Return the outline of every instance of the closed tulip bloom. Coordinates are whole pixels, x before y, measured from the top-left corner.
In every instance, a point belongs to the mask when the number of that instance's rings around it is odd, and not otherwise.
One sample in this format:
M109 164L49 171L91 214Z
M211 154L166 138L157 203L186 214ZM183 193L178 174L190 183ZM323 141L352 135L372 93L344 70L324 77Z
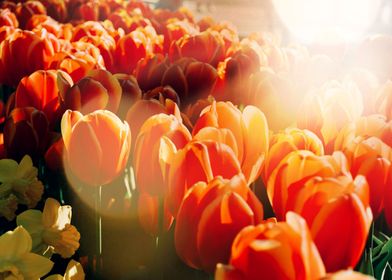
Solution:
M147 192L151 195L156 195L163 196L167 192L164 175L166 173L167 165L165 157L165 147L162 143L162 137L166 137L175 145L176 149L182 149L191 139L190 133L180 120L173 115L159 114L153 116L146 120L142 127L136 140L134 156L133 158L134 164L137 187L141 192ZM154 173L154 177L150 175Z
M377 218L381 212L384 206L384 197L386 193L387 180L390 170L392 155L392 149L377 137L364 138L362 137L358 137L345 147L344 152L348 159L350 166L350 170L353 176L360 175L365 176L369 185L370 193L370 203L374 217Z
M175 242L176 250L182 260L192 267L210 272L214 271L217 263L222 262L228 262L230 254L230 247L237 233L244 227L250 225L255 225L261 222L263 218L263 208L260 202L255 195L248 187L242 174L234 176L231 180L217 177L208 183L202 182L196 183L186 194L180 208L177 216L175 232Z
M237 148L238 152L237 156L244 174L249 183L255 181L260 174L268 149L269 138L267 121L263 113L257 108L253 106L246 106L242 112L230 102L215 102L210 106L206 107L202 112L200 117L196 123L193 130L193 135L197 135L201 129L207 127L224 128L230 130L233 134L236 140ZM258 134L253 132L258 130Z
M83 116L80 112L67 110L63 116L61 124L61 128L66 152L65 158L66 166L71 170L74 175L83 182L92 186L99 186L109 183L123 171L129 157L131 141L131 133L128 124L122 121L115 115L109 111L103 110L99 110Z
M390 166L390 169L388 173L387 183L386 185L384 201L384 209L385 219L387 223L389 228L392 229L392 166Z
M315 245L312 240L309 230L304 219L298 215L292 212L288 212L286 216L286 222L278 222L268 221L255 226L249 226L242 229L235 239L232 245L230 262L228 266L219 264L215 273L215 279L220 280L252 280L261 279L278 280L282 279L299 280L308 280L319 279L325 275L325 268Z
M4 127L4 146L7 157L12 158L19 161L23 156L27 154L34 158L38 156L43 155L47 147L49 126L48 119L44 113L32 107L25 107L21 108L16 108L11 112L6 121Z
M346 159L343 153L339 152L334 153L332 156L318 156L309 151L301 150L291 152L291 153L286 156L274 170L268 179L267 186L267 192L276 216L279 220L283 219L285 214L287 211L287 200L298 192L306 181L314 176L329 177L334 177L343 174L348 174L348 167Z
M324 148L322 143L320 139L312 132L308 130L303 130L296 128L289 128L284 131L273 135L270 140L270 146L267 157L265 162L264 173L265 183L267 181L271 174L274 169L276 168L286 155L293 151L300 150L307 150L313 152L315 155L320 156L324 155Z
M176 215L186 191L196 183L200 181L208 182L217 176L221 176L224 178L231 178L235 175L241 173L239 162L231 148L225 144L206 140L201 141L190 141L184 148L179 150L174 154L170 165L168 181L168 196L169 208L173 215ZM168 149L171 146L167 145Z
M318 135L322 141L327 151L333 151L333 144L340 130L346 125L359 119L363 111L363 99L357 86L352 82L347 82L341 83L337 81L330 81L322 86L320 90L314 93L306 99L301 109L302 114L299 115L298 123L298 127L309 129Z
M364 116L360 118L356 121L348 124L341 129L338 134L334 143L334 150L343 150L353 142L355 138L359 136L364 137L377 137L383 140L385 134L388 130L389 126L391 126L392 122L387 122L386 117L380 114L373 114L375 115Z
M120 104L122 89L117 79L109 72L105 70L92 70L88 72L87 76L78 81L73 85L64 85L67 90L61 92L60 101L64 109L77 110L84 114L93 112L94 110L106 109L116 113ZM64 82L63 77L60 81Z
M16 89L15 100L15 107L26 107L30 106L42 111L45 113L50 123L53 124L60 118L59 89L57 83L57 73L60 71L52 70L39 70L28 76L23 78ZM70 76L64 72L60 73L68 81L73 82Z
M327 177L314 177L303 184L298 192L288 198L287 207L287 211L293 211L301 215L306 221L308 225L314 241L319 251L328 272L334 272L341 269L354 268L361 257L367 238L372 219L372 215L369 203L369 188L365 178L362 176L357 176L354 181L350 176L340 176L335 178Z

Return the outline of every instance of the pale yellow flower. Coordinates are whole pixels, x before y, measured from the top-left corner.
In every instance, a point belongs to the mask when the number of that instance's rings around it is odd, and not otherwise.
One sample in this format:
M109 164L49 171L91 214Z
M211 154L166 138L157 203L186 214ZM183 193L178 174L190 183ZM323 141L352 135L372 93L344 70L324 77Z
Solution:
M59 274L51 275L48 277L44 279L46 280L83 280L85 279L85 275L82 267L81 264L73 260L71 260L68 265L66 269L64 276L59 275Z
M44 188L42 182L37 179L38 169L34 167L30 156L25 155L19 164L15 161L11 159L4 159L0 160L0 216L4 216L11 221L15 217L14 214L16 209L14 201L14 197L17 199L17 203L27 205L28 208L34 208L41 198Z
M13 231L8 231L0 237L0 279L11 280L15 279L36 280L45 275L50 271L53 266L53 262L42 256L30 252L32 248L32 240L29 234L23 227L19 226Z
M64 258L68 258L72 256L79 247L79 243L80 235L76 228L71 223L72 210L71 206L60 206L60 203L56 199L48 198L45 203L43 212L36 210L28 210L17 216L17 224L23 226L31 234L33 242L33 251L44 255L49 256L53 253L58 253Z

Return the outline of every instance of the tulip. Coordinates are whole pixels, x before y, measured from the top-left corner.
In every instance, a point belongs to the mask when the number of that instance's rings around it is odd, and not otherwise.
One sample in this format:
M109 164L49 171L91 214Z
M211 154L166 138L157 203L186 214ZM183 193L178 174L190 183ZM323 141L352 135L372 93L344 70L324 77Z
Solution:
M302 106L298 121L298 127L308 129L318 135L323 142L327 152L333 151L333 143L341 129L349 123L358 120L362 113L363 109L363 100L360 92L355 84L351 82L340 83L336 81L332 81L323 85L319 91L308 97L304 100L307 100Z
M218 175L224 178L231 178L235 175L241 173L240 165L234 153L230 147L222 143L205 140L201 141L191 141L182 149L175 151L175 146L170 144L166 145L168 154L174 154L170 164L168 176L168 198L169 208L172 214L176 216L182 200L188 189L196 183L200 181L208 182Z
M127 123L122 123L118 117L109 111L99 110L83 116L80 112L67 110L63 116L61 124L61 129L66 152L65 158L66 166L78 179L87 184L93 186L100 186L109 183L123 171L127 162L129 156L131 143L131 133Z
M45 163L47 168L53 171L58 171L63 170L63 159L64 147L64 143L62 138L60 138L51 145L48 149L45 154Z
M360 175L353 180L350 176L341 176L333 178L329 177L314 177L302 184L299 191L295 194L288 197L287 207L286 211L293 211L301 215L306 221L308 225L314 241L319 251L328 272L334 272L341 269L345 269L355 267L359 260L365 247L369 230L372 220L372 214L369 205L369 188L365 178Z
M391 166L389 171L385 190L384 203L384 209L385 219L389 228L392 229L392 166Z
M57 75L58 71L54 70L39 70L26 77L24 77L19 84L16 90L15 99L15 107L27 107L29 106L34 107L38 110L43 111L46 115L50 124L55 125L56 120L60 118L59 103L59 89L57 85ZM61 74L68 81L72 82L71 77L63 71Z
M134 156L134 165L137 188L142 192L146 192L152 195L156 195L163 196L166 192L166 187L164 175L166 172L167 167L165 161L166 154L165 147L162 143L164 137L172 141L170 142L175 145L176 149L182 149L191 139L191 135L185 126L181 123L181 119L179 120L173 115L158 114L151 117L145 121L140 131L136 141ZM154 177L150 175L154 173Z
M215 274L215 279L219 280L234 279L238 280L269 279L273 280L276 279L309 280L318 279L325 275L325 268L315 245L312 240L309 230L303 218L292 212L288 212L286 216L286 222L279 222L267 221L258 225L245 227L237 235L232 245L229 266L218 265Z
M12 86L16 86L21 79L37 70L44 70L49 68L52 59L56 53L60 51L60 43L57 38L55 38L53 34L48 33L44 30L38 33L34 33L30 31L25 31L17 30L4 40L0 47L1 56L0 61L0 83ZM26 46L31 46L27 50Z
M307 150L313 152L315 155L320 156L324 155L324 149L323 145L321 141L315 134L308 130L302 130L295 128L287 128L284 132L275 134L271 137L270 141L270 145L267 158L265 162L264 177L264 181L267 182L272 172L276 168L286 155L293 151L302 150Z
M152 51L153 46L149 42L149 40L143 32L139 28L126 35L120 39L117 43L114 55L114 59L116 68L116 73L124 73L131 74L135 68L139 60L144 58L149 55Z
M120 85L122 90L120 106L117 114L120 118L125 119L125 117L129 108L133 106L136 102L142 98L142 93L137 81L135 77L131 75L123 74L114 74L113 76L117 79Z
M64 22L66 20L67 16L67 12L66 1L64 0L40 0L41 3L45 6L47 13L47 15L56 20L60 22Z
M155 99L147 100L142 100L137 101L128 111L126 115L126 120L130 125L133 136L132 143L136 142L136 138L139 133L140 129L145 121L150 117L154 115L163 113L166 114L170 114L174 115L179 119L181 119L181 114L177 105L169 99L163 100L161 102Z
M377 218L381 212L384 206L384 197L386 193L387 179L390 172L390 169L392 157L392 149L382 141L376 137L362 138L364 137L356 137L344 150L349 162L351 174L354 176L361 175L365 176L369 185L370 193L370 203L374 217Z
M272 206L278 220L283 219L286 212L288 211L287 204L289 198L296 195L306 181L315 176L326 177L335 177L341 175L349 175L347 161L343 153L339 152L335 152L332 156L318 156L309 151L301 150L291 152L285 157L274 170L268 179L267 186L267 193Z
M16 7L15 13L16 13L21 28L24 29L28 21L33 15L38 14L46 14L46 10L44 5L39 1L28 1L24 3L19 3Z
M193 36L186 35L173 43L172 44L169 51L169 56L173 62L174 61L182 57L189 57L194 58L198 61L211 64L213 67L217 67L218 63L225 59L225 45L224 41L222 37L219 33L212 31L205 31ZM202 48L203 52L199 52Z
M387 133L388 127L392 125L392 121L388 123L383 115L370 115L368 116L360 117L357 121L348 124L341 129L338 134L335 140L334 146L334 150L343 150L353 142L358 136L365 137L377 137L383 140L385 139L384 135Z
M2 275L6 279L26 279L28 280L39 279L47 274L53 268L53 262L42 256L30 252L32 248L32 239L27 231L23 227L19 226L15 230L7 232L0 236L0 246L2 249L0 253L0 258L2 262L0 269Z
M215 102L210 106L205 108L195 125L193 131L193 135L197 135L203 127L207 127L226 128L232 132L236 140L236 146L238 149L238 159L241 165L242 170L249 184L254 181L260 175L265 156L267 155L269 138L268 131L268 125L264 114L257 108L253 106L246 106L242 112L230 102ZM257 135L253 131L258 131Z
M8 26L17 28L19 24L15 14L8 9L0 9L0 26Z
M208 183L203 182L197 183L189 190L185 196L178 212L175 231L175 242L176 250L181 259L189 265L195 268L202 269L209 272L213 272L217 263L222 262L228 262L230 254L230 247L237 233L244 227L250 225L255 225L261 222L263 218L263 208L260 202L252 191L248 188L245 180L242 174L234 176L231 180L217 177ZM211 236L211 232L216 233Z
M88 72L87 77L86 77L78 81L72 86L67 85L68 90L60 93L60 101L64 109L77 110L84 114L93 112L94 110L105 109L115 112L119 109L120 104L122 89L117 79L109 72L105 70L92 70ZM62 76L61 81L64 81Z
M4 127L4 146L7 157L19 160L25 155L27 154L34 158L38 156L43 155L46 150L48 142L48 126L49 124L46 115L42 112L32 107L25 107L21 108L14 108L6 120Z

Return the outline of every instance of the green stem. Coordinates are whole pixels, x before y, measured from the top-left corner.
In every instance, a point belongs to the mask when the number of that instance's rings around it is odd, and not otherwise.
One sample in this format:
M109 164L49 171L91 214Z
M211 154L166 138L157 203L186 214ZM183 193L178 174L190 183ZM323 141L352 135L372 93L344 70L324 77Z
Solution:
M102 274L102 265L103 267L102 260L102 220L100 212L101 211L102 195L102 186L100 186L96 189L95 198L95 218L96 238L95 259L95 273L98 279Z
M164 258L162 250L163 248L162 243L163 239L162 236L164 231L163 227L164 221L164 202L163 198L159 197L158 206L158 224L156 242L156 252L155 267L157 275L156 275L155 279L163 279L163 274L162 258Z

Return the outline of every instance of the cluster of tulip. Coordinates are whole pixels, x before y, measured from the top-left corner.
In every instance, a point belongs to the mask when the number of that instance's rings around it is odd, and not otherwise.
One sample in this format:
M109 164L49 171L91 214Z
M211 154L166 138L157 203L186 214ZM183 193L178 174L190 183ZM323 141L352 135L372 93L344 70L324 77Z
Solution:
M392 88L391 37L385 36L371 37L356 47L339 46L333 49L315 50L301 46L282 46L278 36L266 33L240 38L232 25L205 17L198 21L184 7L177 11L154 9L139 1L103 0L29 0L18 3L3 0L0 5L0 226L0 280L23 276L27 279L37 279L46 275L53 267L52 254L58 254L64 258L71 258L79 247L80 233L71 223L71 206L59 206L64 200L62 193L53 191L67 178L68 186L91 194L94 189L109 189L111 184L120 181L130 192L128 182L132 182L136 208L121 205L123 212L136 211L140 228L155 238L168 233L175 239L172 245L178 256L187 266L215 275L216 279L364 279L391 277L392 246L388 235L392 227ZM79 262L71 261L62 279L84 278L84 273ZM123 202L120 194L100 206ZM80 254L73 258L86 264ZM80 231L89 235L92 229Z

